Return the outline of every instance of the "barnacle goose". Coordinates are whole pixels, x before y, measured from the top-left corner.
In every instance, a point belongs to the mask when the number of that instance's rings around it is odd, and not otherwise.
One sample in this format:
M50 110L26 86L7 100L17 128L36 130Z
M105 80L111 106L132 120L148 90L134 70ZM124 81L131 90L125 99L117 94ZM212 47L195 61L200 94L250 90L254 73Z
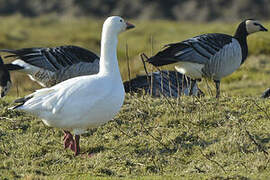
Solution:
M64 146L65 148L69 147L77 156L80 152L79 142L80 138L80 134L84 133L87 128L96 127L112 119L119 111L124 101L125 94L122 80L118 65L117 54L118 34L135 26L125 21L121 17L115 16L111 17L107 18L103 25L102 31L100 67L98 74L82 76L69 79L49 88L43 88L23 98L17 99L16 102L20 104L12 108L29 112L41 118L44 123L49 126L63 129L65 133L64 142ZM71 134L70 131L73 131L75 135L75 140Z
M243 64L247 57L248 53L247 36L253 33L261 31L268 31L265 27L257 21L253 19L247 19L240 23L233 37L226 34L213 33L200 35L186 40L178 43L169 44L164 47L167 47L148 59L148 62L156 66L160 66L169 64L173 63L177 63L175 67L177 71L186 75L193 79L191 88L195 84L196 80L200 80L201 78L206 77L214 80L216 87L216 97L218 98L220 95L220 80L224 77L229 75L239 68L241 64Z

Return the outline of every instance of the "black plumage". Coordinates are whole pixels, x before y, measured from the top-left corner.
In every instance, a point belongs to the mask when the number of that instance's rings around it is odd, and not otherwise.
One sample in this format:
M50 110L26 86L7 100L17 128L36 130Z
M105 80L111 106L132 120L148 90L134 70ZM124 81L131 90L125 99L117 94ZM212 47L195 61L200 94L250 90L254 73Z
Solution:
M246 59L248 55L248 50L247 39L248 33L246 28L246 24L244 23L247 21L244 21L240 23L234 35L234 38L237 39L241 47L242 57L241 65L242 64L243 64Z

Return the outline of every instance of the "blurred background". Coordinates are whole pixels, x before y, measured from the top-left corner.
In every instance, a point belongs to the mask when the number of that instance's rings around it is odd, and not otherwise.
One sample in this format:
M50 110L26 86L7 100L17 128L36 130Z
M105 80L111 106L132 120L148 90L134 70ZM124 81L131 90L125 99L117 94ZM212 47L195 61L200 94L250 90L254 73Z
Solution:
M120 35L118 49L118 59L123 80L128 80L127 63L127 58L131 68L131 78L144 73L139 54L143 52L150 56L156 53L166 44L181 41L194 36L205 33L225 33L233 35L239 23L243 20L248 18L252 18L260 20L266 28L270 29L270 5L269 0L168 0L136 0L132 1L120 0L0 0L0 48L6 48L15 49L31 47L52 47L64 45L75 45L83 47L92 51L99 55L101 30L102 24L106 17L113 15L119 15L135 24L136 28ZM268 82L270 65L270 37L269 33L257 33L248 37L250 59L237 72L224 79L223 90L230 95L250 95L259 94L270 85ZM29 81L27 77L19 73L12 73L13 87L10 94L18 97L31 92L41 87L37 84ZM174 69L170 65L161 69ZM201 83L201 88L204 88L205 83ZM5 63L12 60L5 59ZM149 69L156 70L149 66L148 66Z
M83 16L99 18L103 18L113 14L121 15L127 18L138 19L160 19L181 20L204 21L218 21L222 20L227 21L234 21L242 19L248 16L260 19L268 19L270 16L270 5L269 0L189 0L136 0L132 1L120 0L0 0L0 15L7 15L20 14L29 17L36 17L42 15L53 13L62 16Z

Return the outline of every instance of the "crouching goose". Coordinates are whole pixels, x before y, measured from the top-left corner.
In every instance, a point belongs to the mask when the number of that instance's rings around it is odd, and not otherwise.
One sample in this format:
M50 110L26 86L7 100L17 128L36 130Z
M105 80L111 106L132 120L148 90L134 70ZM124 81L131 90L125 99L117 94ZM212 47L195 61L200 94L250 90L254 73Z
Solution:
M163 70L164 71L160 71L154 72L148 75L139 75L129 81L124 82L124 86L125 90L126 93L135 92L139 93L143 90L146 94L150 94L154 97L166 96L167 97L174 97L174 98L178 97L183 94L187 95L189 94L190 84L190 78L185 78L184 75L178 72L173 71L169 71ZM193 87L192 91L192 95L199 96L201 96L205 94L197 87L197 83Z
M200 80L201 78L206 77L214 80L216 87L216 97L218 98L220 94L220 81L222 78L231 74L239 68L244 62L247 57L248 53L247 36L253 33L261 31L267 31L267 29L261 25L258 21L251 19L247 19L239 24L234 36L223 34L216 33L206 34L200 35L186 40L178 43L168 44L165 49L159 52L154 56L149 58L148 62L156 66L160 66L169 64L173 63L177 63L176 68L177 71L186 75L193 79L191 88L195 84L196 80Z
M20 72L28 74L31 79L37 82L44 87L50 87L65 80L75 77L85 75L97 74L99 70L99 57L94 53L90 51L80 47L76 46L58 46L60 47L46 48L25 48L16 50L6 49L1 49L0 52L5 52L11 54L4 57L7 58L14 58L16 59L9 64L5 64L5 67L10 71L17 70Z
M20 104L12 108L29 112L41 118L46 125L53 127L64 129L65 133L64 142L64 148L70 147L69 148L74 151L75 155L78 155L80 151L79 142L80 136L87 128L96 127L112 119L120 109L123 103L125 94L123 85L118 65L117 56L117 50L118 34L121 32L134 27L133 25L124 21L121 17L114 16L107 18L103 25L101 43L100 69L98 74L92 75L81 76L69 79L49 88L43 88L29 95L15 101ZM75 141L70 132L73 131L75 135Z

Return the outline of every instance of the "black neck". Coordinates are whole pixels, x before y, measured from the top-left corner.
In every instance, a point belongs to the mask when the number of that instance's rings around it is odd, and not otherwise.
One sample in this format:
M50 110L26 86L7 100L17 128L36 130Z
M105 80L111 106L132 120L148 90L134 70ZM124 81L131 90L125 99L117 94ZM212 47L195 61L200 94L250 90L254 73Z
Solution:
M238 27L235 33L234 38L237 39L241 47L242 53L242 60L241 65L246 60L248 53L247 37L248 35L246 28L245 21L243 21Z

